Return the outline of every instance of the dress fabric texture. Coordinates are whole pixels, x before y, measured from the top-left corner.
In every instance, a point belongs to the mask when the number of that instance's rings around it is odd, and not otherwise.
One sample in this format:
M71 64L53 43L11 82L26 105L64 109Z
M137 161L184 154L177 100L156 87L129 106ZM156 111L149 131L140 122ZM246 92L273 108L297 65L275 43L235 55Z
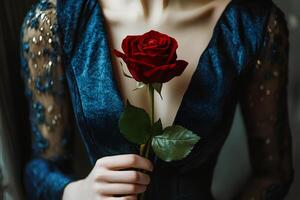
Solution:
M215 26L211 40L202 55L199 55L199 61L175 118L174 124L181 125L200 135L201 139L188 157L183 160L167 163L151 155L155 168L145 199L156 200L214 200L210 190L214 168L221 149L229 133L237 104L241 105L243 115L247 131L251 162L253 169L253 177L235 199L251 199L278 200L283 199L288 191L293 178L291 135L289 126L287 106L288 61L289 50L288 31L284 13L271 1L232 0L227 6ZM21 55L22 73L26 86L26 93L31 111L32 143L33 155L25 170L24 180L29 199L45 199L54 200L61 199L64 188L67 184L77 179L69 168L71 156L70 143L73 131L70 121L73 115L86 148L92 165L100 158L105 156L139 152L139 147L127 141L119 132L118 119L124 108L113 74L111 58L102 10L97 0L39 0L27 14L21 29Z

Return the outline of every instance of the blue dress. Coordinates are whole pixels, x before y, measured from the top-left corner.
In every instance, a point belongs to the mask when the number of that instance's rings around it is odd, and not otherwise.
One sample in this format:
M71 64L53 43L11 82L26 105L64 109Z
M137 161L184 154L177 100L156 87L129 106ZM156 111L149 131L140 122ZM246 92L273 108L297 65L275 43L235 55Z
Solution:
M236 199L254 199L275 200L283 199L288 191L293 178L291 143L287 106L288 58L289 45L287 24L283 12L271 1L232 0L225 9L215 27L209 44L199 59L198 65L180 105L174 123L185 127L198 134L202 138L188 157L183 160L174 162L165 162L152 155L155 168L146 195L147 200L214 200L210 190L214 168L221 149L229 133L237 104L240 103L247 131L251 162L253 169L253 176L241 192L236 195ZM111 57L101 7L97 0L39 0L27 14L21 29L21 64L31 113L30 118L32 130L32 158L26 166L24 177L27 194L30 199L45 199L54 200L61 199L64 188L67 184L77 179L69 169L70 157L70 140L73 130L70 121L73 117L86 148L92 165L100 158L104 156L139 152L139 147L123 138L119 131L118 120L124 106L113 75Z

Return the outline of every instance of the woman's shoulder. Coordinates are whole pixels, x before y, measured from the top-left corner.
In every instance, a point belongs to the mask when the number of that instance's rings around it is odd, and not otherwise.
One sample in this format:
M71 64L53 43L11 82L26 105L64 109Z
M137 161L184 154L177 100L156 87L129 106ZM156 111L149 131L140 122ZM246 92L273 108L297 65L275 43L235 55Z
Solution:
M280 7L272 0L262 0L264 1L258 0L231 0L231 3L230 1L231 6L228 6L232 9L229 9L231 13L235 13L235 18L237 18L241 23L247 17L252 19L252 20L257 22L260 18L262 20L267 19L270 14L274 12L281 13L283 16L284 14ZM241 16L244 18L239 18Z
M56 6L57 0L40 0L33 4L32 6L27 12L24 18L21 29L22 37L26 31L31 29L32 31L37 30L42 27L44 23L48 23L49 25L53 20L55 24L56 18Z
M214 47L213 45L212 52L220 52L231 56L221 57L230 61L236 65L239 73L244 71L246 65L258 55L270 31L270 27L273 27L272 24L276 24L282 27L286 27L287 25L284 12L271 0L230 0L222 14L216 26L213 37ZM224 46L227 48L222 48Z
M60 58L61 52L61 48L59 36L58 31L58 26L56 14L56 0L41 0L34 4L31 8L26 14L23 21L20 31L20 51L22 70L22 74L26 80L31 80L33 75L40 76L35 79L34 85L39 92L45 91L51 88L51 84L46 84L46 81L41 81L47 78L54 65L57 63ZM33 70L37 73L30 74ZM42 74L46 74L43 77ZM29 66L32 65L32 68Z
M277 23L281 26L286 26L285 16L281 9L271 0L266 0L262 1L258 0L232 0L224 13L221 25L219 27L219 32L216 43L218 44L218 46L225 42L227 47L226 48L231 57L227 58L236 64L239 73L244 72L245 66L258 55L265 42L265 38L268 34L271 23Z
M33 5L27 12L25 16L20 30L20 34L22 46L22 51L27 51L30 46L45 46L49 44L52 48L53 47L56 51L58 47L58 28L57 17L56 4L57 0L40 0Z
M267 19L274 13L282 15L282 17L284 17L284 13L278 5L272 0L262 0L264 1L258 0L232 0L233 8L234 11L245 18L252 18L253 22L259 22L259 20L265 20L267 23ZM243 22L243 19L239 21Z

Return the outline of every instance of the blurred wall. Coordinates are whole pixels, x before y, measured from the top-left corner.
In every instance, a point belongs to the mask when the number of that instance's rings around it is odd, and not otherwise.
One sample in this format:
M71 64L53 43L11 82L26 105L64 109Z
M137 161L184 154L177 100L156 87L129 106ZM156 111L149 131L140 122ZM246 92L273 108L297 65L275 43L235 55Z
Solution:
M300 4L300 0L273 0L286 14L286 18L289 24L290 36L290 52L289 91L289 115L291 128L293 139L294 160L295 178L294 182L286 199L289 200L300 200L300 152L299 148L300 142L300 135L298 134L300 130L300 66L300 58L299 54L300 48ZM239 189L244 183L250 174L251 173L250 164L248 157L247 144L245 133L245 130L241 116L240 110L238 108L235 118L231 133L223 149L216 168L214 177L213 192L218 200L229 200Z
M27 113L25 105L26 102L23 93L23 84L20 76L19 55L19 31L25 12L31 5L34 0L1 0L0 3L0 200L23 200L23 190L21 184L24 163L27 159L29 154L29 139L29 124L27 120Z

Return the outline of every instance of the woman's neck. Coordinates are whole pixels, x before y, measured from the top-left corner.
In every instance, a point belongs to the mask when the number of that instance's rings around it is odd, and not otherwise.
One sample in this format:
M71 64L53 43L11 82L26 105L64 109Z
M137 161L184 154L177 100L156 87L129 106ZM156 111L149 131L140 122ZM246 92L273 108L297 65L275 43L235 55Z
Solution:
M165 10L168 7L169 3L170 0L139 0L143 9L144 15L144 17L148 19L151 18L156 18L160 16Z
M158 18L165 12L167 8L171 6L179 9L182 8L182 9L187 8L192 8L204 6L218 0L138 0L141 4L141 6L143 10L145 19L153 19Z
M190 17L204 15L215 8L218 5L231 0L98 0L107 16L110 16L111 20L116 22L125 21L130 21L135 22L143 19L145 23L152 24L157 24L159 23L168 16L173 16L177 18L181 15L183 20Z

